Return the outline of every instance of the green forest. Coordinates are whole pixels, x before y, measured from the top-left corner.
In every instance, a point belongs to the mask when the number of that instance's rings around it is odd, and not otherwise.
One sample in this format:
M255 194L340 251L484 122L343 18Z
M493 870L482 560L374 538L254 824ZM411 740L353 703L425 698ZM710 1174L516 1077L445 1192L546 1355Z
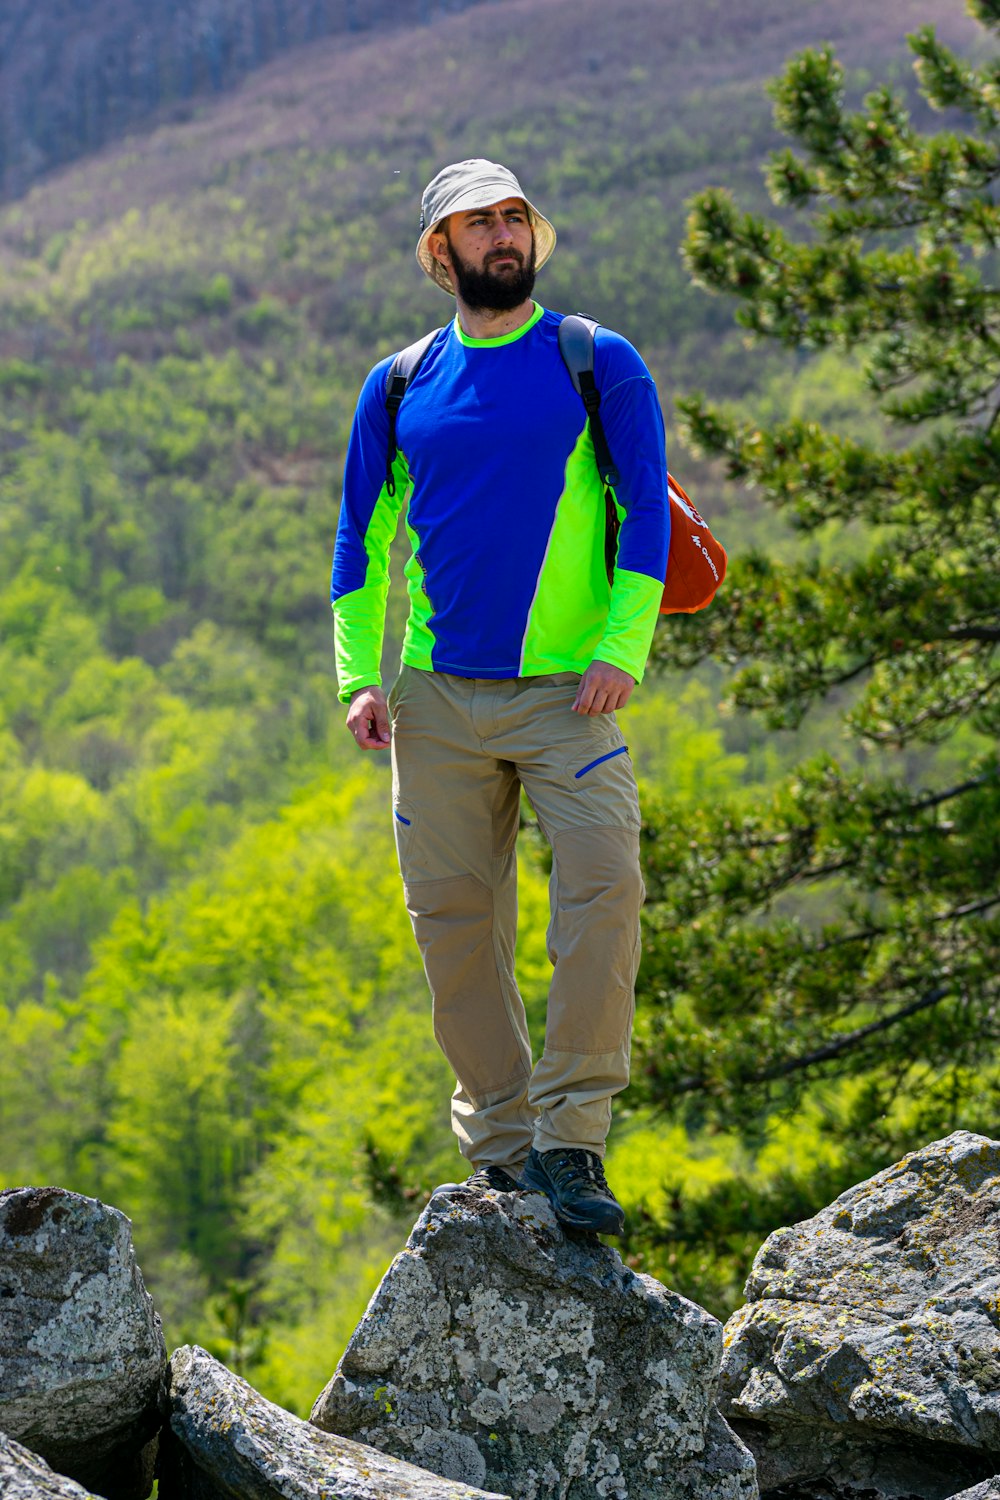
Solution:
M632 338L658 378L671 465L730 551L727 584L704 615L662 619L648 676L621 717L642 790L647 901L632 1086L618 1103L607 1172L630 1218L622 1255L724 1318L738 1305L751 1258L765 1236L916 1145L959 1127L996 1133L1000 871L998 537L1000 330L1000 0L914 0L895 29L857 0L831 8L792 0L700 6L633 0L627 29L596 0L549 0L515 28L503 4L284 56L236 90L43 180L0 213L0 1188L53 1182L122 1208L170 1346L198 1341L284 1407L305 1414L434 1184L464 1172L447 1125L451 1079L437 1050L394 857L387 763L357 753L336 698L328 588L343 459L357 392L371 364L449 315L412 260L421 187L445 160L479 153L511 164L561 235L535 294L551 308L587 311ZM545 1024L546 849L524 805L518 971L536 1040ZM382 670L391 682L404 624L399 552Z

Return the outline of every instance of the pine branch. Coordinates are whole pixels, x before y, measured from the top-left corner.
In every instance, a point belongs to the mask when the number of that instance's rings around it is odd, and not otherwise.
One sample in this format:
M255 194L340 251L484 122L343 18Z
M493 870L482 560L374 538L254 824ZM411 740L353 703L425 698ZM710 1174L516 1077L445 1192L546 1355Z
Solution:
M891 730L864 730L864 737L876 744L900 744L914 735L919 729L928 724L943 723L957 715L967 716L986 700L1000 684L1000 673L965 695L930 706L903 723L895 725Z
M924 810L938 805L1000 779L1000 768L966 781L941 791L916 800L904 805L899 811L908 814Z
M882 1033L906 1019L938 1004L952 993L953 985L943 985L936 988L926 995L886 1017L838 1037L823 1047L801 1057L786 1060L782 1063L751 1076L749 1082L764 1082L787 1076L823 1061L829 1061L854 1048L871 1036Z
M741 1085L754 1085L777 1080L841 1056L872 1036L886 1031L900 1022L938 1004L954 991L950 984L937 987L926 995L879 1020L839 1036L822 1047L803 1055L741 1077ZM702 1076L682 1079L672 1086L675 1094L698 1092L709 1087L709 1080Z
M944 922L973 915L977 915L989 910L1000 904L1000 892L978 902L971 902L956 908L950 912L941 914L931 919L934 922Z
M1000 641L1000 626L983 626L953 625L948 628L947 634L948 638L956 640L975 640L987 642Z

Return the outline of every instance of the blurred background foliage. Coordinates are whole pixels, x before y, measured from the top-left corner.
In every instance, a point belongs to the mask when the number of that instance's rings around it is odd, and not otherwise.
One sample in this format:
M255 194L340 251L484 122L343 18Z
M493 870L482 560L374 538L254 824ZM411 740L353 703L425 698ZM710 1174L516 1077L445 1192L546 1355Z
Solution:
M107 96L134 100L97 112L90 78L46 153L7 150L7 205L0 210L0 1186L50 1181L115 1202L133 1219L138 1256L172 1344L197 1339L290 1409L306 1412L432 1184L465 1173L447 1131L449 1078L432 1040L423 980L399 892L388 812L388 766L355 753L336 701L326 584L344 451L358 386L372 363L449 314L411 259L421 185L446 160L479 153L510 162L559 227L560 247L537 288L547 306L588 311L632 338L656 373L667 417L670 461L735 558L731 585L703 621L662 621L652 670L622 719L644 791L650 893L634 1087L619 1103L608 1165L631 1218L627 1257L725 1317L763 1237L931 1134L995 1119L994 1023L984 987L928 1009L919 1033L872 1050L842 1041L886 1013L874 978L919 991L926 972L903 973L908 933L933 968L941 949L917 938L963 904L962 850L988 896L996 877L995 828L978 805L947 832L915 802L990 772L994 724L958 707L940 736L912 736L873 714L872 673L902 713L915 702L893 660L858 671L835 655L871 556L900 534L863 497L888 494L827 462L824 432L885 464L908 443L872 382L871 317L821 337L808 325L825 275L828 320L847 315L839 262L762 277L760 236L723 197L699 197L681 261L690 197L719 184L754 214L766 204L762 168L779 141L765 84L795 50L830 39L846 71L818 63L779 96L780 123L835 171L835 141L804 140L794 102L811 86L836 136L837 87L854 111L877 83L898 91L919 131L943 127L915 83L904 33L928 22L971 63L989 68L990 40L954 0L732 1L558 0L372 7L277 7L261 3L257 53L235 51L216 76L209 39L196 69L126 88L130 53ZM536 1042L545 1023L545 852L529 828L522 844L520 974ZM787 168L773 232L819 243L813 188ZM878 974L830 961L832 932L845 921L891 928L893 941L867 949ZM969 113L974 84L926 42L923 80L937 106ZM894 602L905 659L930 639L920 589ZM897 865L878 818L918 822L926 857ZM922 442L947 444L970 412L920 409ZM996 944L987 909L962 942L986 967ZM398 660L405 596L391 594L384 671ZM821 829L798 864L773 857L804 826ZM2 66L28 88L37 56L10 46ZM730 302L702 288L741 295L759 322L740 329ZM782 1075L782 1064L833 1043L831 1056ZM968 491L973 509L995 497L990 470ZM93 23L121 26L126 7L107 5ZM975 247L987 287L995 245ZM901 221L884 231L894 251L909 232ZM955 602L961 556L940 591ZM800 484L808 461L825 484ZM878 226L853 229L869 250Z

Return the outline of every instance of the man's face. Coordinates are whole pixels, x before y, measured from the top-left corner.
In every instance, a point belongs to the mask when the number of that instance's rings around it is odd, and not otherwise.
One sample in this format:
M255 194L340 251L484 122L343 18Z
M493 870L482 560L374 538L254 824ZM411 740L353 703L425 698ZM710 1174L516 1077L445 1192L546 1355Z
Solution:
M453 270L457 294L474 310L507 311L519 306L531 296L535 277L535 244L524 200L511 198L486 208L452 214L445 222L442 233L431 237L430 251Z

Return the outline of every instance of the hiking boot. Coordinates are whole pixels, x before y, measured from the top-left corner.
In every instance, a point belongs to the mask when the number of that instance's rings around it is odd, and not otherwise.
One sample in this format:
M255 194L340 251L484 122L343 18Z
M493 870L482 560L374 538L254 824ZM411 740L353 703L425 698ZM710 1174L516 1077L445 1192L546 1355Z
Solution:
M490 1191L510 1193L520 1191L522 1187L521 1182L503 1167L491 1164L478 1167L462 1185L468 1188L484 1191Z
M461 1183L444 1183L435 1188L432 1196L443 1192L460 1190L487 1191L510 1193L522 1190L522 1183L504 1168L493 1164L485 1164L475 1169L468 1179Z
M570 1227L613 1235L622 1235L624 1228L624 1212L606 1181L601 1158L595 1153L580 1149L555 1148L544 1152L530 1151L522 1173L522 1188L542 1191L549 1199L560 1222Z

